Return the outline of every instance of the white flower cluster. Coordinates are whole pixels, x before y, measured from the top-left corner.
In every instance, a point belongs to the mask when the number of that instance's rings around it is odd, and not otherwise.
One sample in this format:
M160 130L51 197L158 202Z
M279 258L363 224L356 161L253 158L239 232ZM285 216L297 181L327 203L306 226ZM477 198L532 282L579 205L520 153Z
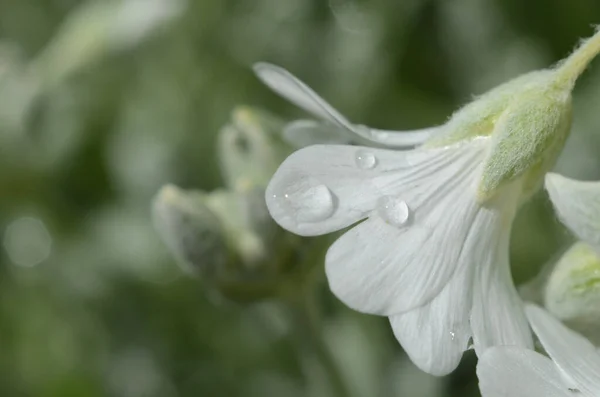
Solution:
M464 351L473 346L480 360L478 372L484 396L563 396L576 392L587 397L600 394L600 358L592 345L537 307L524 305L513 284L509 262L509 238L517 209L545 183L559 217L579 238L600 249L600 184L573 181L557 174L548 174L564 145L571 128L571 93L576 80L600 50L600 33L595 34L556 67L527 74L499 86L459 110L443 126L413 131L383 131L351 123L301 81L276 65L257 64L254 71L271 89L317 117L321 121L301 120L288 124L283 136L305 147L293 153L282 163L266 190L266 201L272 218L285 229L302 236L316 236L352 227L331 246L325 258L326 274L332 293L354 310L388 317L396 337L416 366L433 375L446 375L457 367ZM534 353L531 326L551 358Z

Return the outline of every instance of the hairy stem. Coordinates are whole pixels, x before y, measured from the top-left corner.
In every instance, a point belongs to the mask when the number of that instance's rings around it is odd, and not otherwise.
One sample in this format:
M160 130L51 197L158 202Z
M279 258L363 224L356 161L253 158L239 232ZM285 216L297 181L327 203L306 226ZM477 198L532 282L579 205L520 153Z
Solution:
M600 30L597 30L593 36L586 40L567 58L560 64L557 70L559 74L559 78L572 86L580 75L583 73L589 64L600 52Z

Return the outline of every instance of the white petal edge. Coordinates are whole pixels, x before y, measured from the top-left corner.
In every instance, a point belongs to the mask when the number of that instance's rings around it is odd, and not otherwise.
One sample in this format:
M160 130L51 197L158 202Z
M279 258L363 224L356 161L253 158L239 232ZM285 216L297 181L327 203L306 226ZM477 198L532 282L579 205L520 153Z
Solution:
M555 173L550 173L546 176L545 185L560 220L578 237L600 250L600 182L590 182L574 180Z
M470 266L464 266L452 278L437 297L427 304L411 311L390 317L390 322L395 336L414 364L423 371L436 376L443 376L449 374L459 365L463 352L467 349L471 334L469 320L471 293L470 283L472 270Z
M313 126L318 130L325 128L337 128L337 133L341 136L361 144L382 146L393 148L407 148L422 144L429 138L443 130L444 126L405 131L379 130L370 128L363 125L356 125L351 123L338 111L303 82L286 70L278 66L267 63L256 63L253 68L257 76L276 93L308 112L328 122L329 126ZM287 126L288 134L297 134L288 131L299 126ZM306 131L306 124L301 127Z
M372 212L369 219L344 234L330 247L325 260L326 272L330 288L334 294L348 306L362 312L389 316L406 312L427 303L440 293L454 273L459 263L464 244L472 228L475 217L480 207L475 200L475 186L480 166L479 143L472 143L473 147L459 147L448 163L439 159L434 166L425 169L409 178L405 175L393 175L387 183L390 194L405 201L411 212L407 224L400 226L391 224L377 211ZM437 153L444 156L449 154Z
M473 333L473 341L476 353L480 355L488 348L493 346L504 345L528 348L533 348L533 338L524 311L524 306L512 280L509 261L509 245L511 225L516 208L515 204L507 201L506 205L513 206L494 215L502 218L495 220L501 226L495 230L496 238L490 239L493 243L487 246L486 252L482 257L482 262L476 265L477 270L474 281L473 307L471 313L471 325ZM510 196L512 192L506 191L504 196ZM500 196L497 201L502 201L504 197Z
M332 124L313 120L307 120L301 119L288 123L283 130L283 139L295 148L300 148L318 144L350 144L351 140L345 134L341 133L339 128Z
M429 195L446 188L442 186L473 166L478 165L485 154L487 139L479 139L445 148L433 149L417 149L409 151L397 151L340 145L314 145L296 151L283 162L272 178L266 190L266 202L273 219L284 228L294 233L305 236L320 235L341 229L369 216L376 209L379 198L392 195L400 197L415 211ZM361 167L356 158L366 155L374 157L369 167Z
M546 357L531 350L515 347L499 346L487 349L480 357L477 367L477 374L482 397L565 397L574 396L562 382L559 371L552 361Z
M438 296L425 306L391 318L395 335L415 364L425 371L435 375L444 375L450 373L457 367L473 333L471 326L471 314L473 298L473 287L474 275L478 273L478 269L502 242L499 240L506 222L510 222L514 211L514 204L509 201L511 197L509 190L508 197L500 197L500 202L490 208L474 206L476 213L456 265L458 268L450 281ZM417 289L422 288L415 283Z
M310 113L339 126L351 130L353 128L350 122L329 104L304 83L286 70L278 66L266 63L256 63L253 68L256 74L267 86L280 95Z
M565 372L582 393L592 396L600 395L600 356L593 345L586 339L568 328L544 310L534 305L527 305L526 310L527 316L534 331L546 351L560 369Z

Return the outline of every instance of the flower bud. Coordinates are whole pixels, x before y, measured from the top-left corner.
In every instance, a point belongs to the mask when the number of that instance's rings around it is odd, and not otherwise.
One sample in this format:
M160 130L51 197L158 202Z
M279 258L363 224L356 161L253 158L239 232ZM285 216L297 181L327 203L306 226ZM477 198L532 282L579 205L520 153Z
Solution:
M600 287L600 254L588 244L583 242L577 242L560 258L548 279L544 294L544 303L547 309L558 318L566 322L572 327L590 338L600 342Z
M188 271L210 278L215 278L220 268L224 267L228 260L227 247L222 226L220 220L203 202L203 195L199 193L187 193L172 185L167 185L162 188L155 198L153 205L153 215L156 228L166 244L181 265Z
M263 112L246 107L238 107L233 111L231 122L221 129L219 134L218 155L221 162L221 167L226 186L235 191L243 192L251 190L257 187L264 188L281 162L292 151L282 141L280 137L283 127L283 123L275 118Z
M218 190L207 194L199 192L187 192L168 184L160 190L154 202L154 216L156 227L165 242L174 255L186 270L191 270L202 278L206 283L229 299L246 302L271 296L275 294L283 275L283 268L279 266L281 247L290 247L289 243L283 241L286 237L269 217L263 199L264 191L258 190L243 193Z

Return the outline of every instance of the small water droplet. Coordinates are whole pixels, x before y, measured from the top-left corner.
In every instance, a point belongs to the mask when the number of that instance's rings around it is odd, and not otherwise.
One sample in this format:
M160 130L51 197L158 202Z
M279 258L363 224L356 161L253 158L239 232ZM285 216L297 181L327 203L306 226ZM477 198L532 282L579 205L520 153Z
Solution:
M451 331L450 332L450 336L452 341L454 341L456 337L455 332Z
M377 159L374 154L368 151L364 150L358 150L355 156L355 160L358 167L362 169L370 169L374 168L377 164Z
M395 197L389 196L385 196L380 199L378 205L378 211L381 217L389 224L399 227L404 226L408 221L410 214L409 208L406 202Z
M334 197L332 193L328 187L311 177L303 177L283 189L281 194L278 193L274 194L272 200L276 204L284 211L286 216L289 216L297 222L317 222L322 221L330 217L333 213L335 208Z

